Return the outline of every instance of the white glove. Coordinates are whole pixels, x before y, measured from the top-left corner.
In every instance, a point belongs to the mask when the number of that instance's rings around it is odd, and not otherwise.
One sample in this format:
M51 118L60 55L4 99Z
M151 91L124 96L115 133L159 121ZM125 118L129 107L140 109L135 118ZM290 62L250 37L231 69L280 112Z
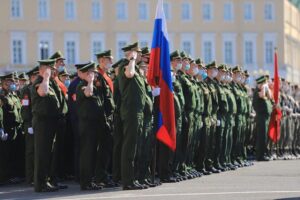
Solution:
M160 94L160 89L158 86L156 89L155 87L152 91L153 98L154 97L161 95Z
M217 126L220 126L221 125L221 121L219 120L217 120Z
M6 132L5 134L2 128L0 131L0 138L2 141L6 141L8 137L8 135Z
M31 136L34 132L33 131L33 128L31 127L28 128L28 132Z

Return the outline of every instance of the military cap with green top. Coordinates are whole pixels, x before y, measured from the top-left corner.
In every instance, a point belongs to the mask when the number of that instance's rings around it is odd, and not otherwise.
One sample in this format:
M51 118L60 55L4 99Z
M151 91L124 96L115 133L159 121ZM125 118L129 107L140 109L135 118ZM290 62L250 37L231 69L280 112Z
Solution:
M195 61L195 62L199 67L206 68L203 61L199 58L198 57Z
M225 71L226 73L227 69L225 64L221 64L218 66L218 70L223 71Z
M12 72L8 72L4 74L5 75L0 76L0 79L3 80L10 80L14 81L15 79L14 73Z
M184 59L188 59L188 58L187 54L183 51L181 53L180 51L180 56L184 61Z
M232 68L232 72L234 73L241 72L242 71L240 66L234 66L236 67Z
M265 75L262 76L256 79L256 83L259 84L266 82L267 80L265 76Z
M70 76L70 75L67 71L65 67L61 72L60 71L58 75L61 76Z
M130 44L122 48L122 50L126 52L127 51L132 51L141 52L141 50L139 46L138 42L134 42L136 43Z
M141 50L142 56L146 56L150 55L150 51L148 47L143 47Z
M63 55L61 51L58 51L54 53L49 59L50 59L61 60L59 59L65 60L65 57L64 59Z
M244 70L244 75L247 77L251 76L250 75L248 71L249 70Z
M109 58L113 59L112 52L111 50L105 50L107 51L100 52L95 54L96 57L99 58L103 58L101 57L105 58Z
M208 69L217 68L215 59L214 61L213 61L205 66L207 67L206 68Z
M112 65L112 68L115 68L123 66L128 64L129 62L127 59L123 58L122 58L116 62Z
M85 65L80 67L78 70L82 72L86 72L91 70L92 71L97 72L96 69L96 64L94 62L90 62Z
M176 50L170 54L170 59L171 61L177 59L181 59L181 56L179 51L177 50Z
M52 67L52 69L56 61L56 59L46 59L44 60L40 60L38 61L39 65L39 67L46 66Z
M77 72L73 72L75 73L70 74L69 78L70 76L70 79L76 78L74 77L78 76Z
M33 74L38 74L39 72L39 66L37 66L33 68L26 73L28 76L35 75Z
M28 77L25 72L21 72L23 73L20 73L18 77L19 77L19 80L23 80L24 81L28 80Z
M13 71L13 75L15 80L19 80L19 77L18 72L15 71L14 73Z

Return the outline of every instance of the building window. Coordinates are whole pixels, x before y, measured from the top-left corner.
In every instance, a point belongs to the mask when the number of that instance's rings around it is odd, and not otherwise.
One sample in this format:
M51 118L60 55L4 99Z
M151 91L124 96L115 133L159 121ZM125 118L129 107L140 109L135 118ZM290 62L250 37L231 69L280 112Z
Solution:
M245 3L244 6L244 19L245 21L249 21L253 20L253 4L251 3Z
M38 3L38 16L39 20L45 20L49 18L49 1L47 0L39 0Z
M22 18L22 4L21 0L11 0L11 17L15 19L19 19Z
M191 20L191 7L190 3L183 3L182 5L181 16L182 20Z
M76 17L76 8L74 0L66 0L65 3L65 19L68 20L74 20Z
M264 7L264 16L265 20L270 21L274 19L274 13L273 4L271 3L266 3Z
M78 62L79 54L79 34L77 33L65 33L64 40L65 38L65 50L66 62L69 64L74 64Z
M141 2L138 4L138 8L139 20L147 20L149 19L149 15L148 11L149 13L148 7L148 3L146 2Z
M232 21L234 17L234 13L233 10L234 12L233 8L233 4L231 3L225 3L224 6L224 20L227 21Z
M245 63L248 64L252 64L254 63L253 54L253 42L251 41L245 41Z
M164 4L163 2L163 7L166 19L166 20L170 20L171 18L171 6L170 8L171 5L170 4L165 2Z
M47 41L40 41L39 46L40 55L40 59L45 59L49 58L49 53L50 55L49 48L49 42Z
M212 55L212 43L209 41L205 41L204 44L204 50L203 48L204 54L204 62L207 63L211 62L213 60Z
M123 47L127 45L127 41L122 40L124 41L122 41L121 39L120 42L119 40L117 44L118 48L118 55L117 55L119 59L123 57L124 57L124 53L122 49Z
M91 60L96 60L96 58L95 54L100 52L104 51L105 47L105 37L104 33L92 33L91 36Z
M53 36L51 32L39 32L38 35L38 57L41 59L45 59L49 58L50 55L52 51Z
M193 54L192 53L192 46L190 41L183 41L182 44L182 50L188 54L189 55Z
M26 59L25 61L26 55L26 46L25 41L26 43L25 33L12 33L11 36L11 63L14 64L26 64Z
M224 60L226 64L233 64L233 43L230 41L225 41L224 44Z
M272 64L273 62L273 58L274 50L273 52L274 46L272 41L266 41L265 44L265 63L268 64Z
M202 8L202 16L203 20L208 21L212 20L212 4L210 3L203 3Z
M130 34L128 33L120 33L116 35L116 52L117 50L116 55L117 59L120 59L124 57L124 53L122 49L122 48L128 44L129 44L130 40L131 40L130 38Z
M102 5L100 1L98 0L93 0L92 5L92 19L96 21L101 19L102 17Z
M117 19L120 20L127 20L128 16L127 11L127 4L124 2L118 2L116 6L117 14Z

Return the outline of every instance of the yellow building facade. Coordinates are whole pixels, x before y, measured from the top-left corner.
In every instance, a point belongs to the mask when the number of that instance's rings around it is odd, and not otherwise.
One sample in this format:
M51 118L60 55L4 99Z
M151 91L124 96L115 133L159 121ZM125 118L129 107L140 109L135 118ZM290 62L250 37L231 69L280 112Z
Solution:
M38 59L45 58L57 50L61 50L65 55L67 64L70 69L76 63L94 59L94 53L106 49L113 49L115 60L123 56L121 48L129 42L140 41L141 46L151 46L152 35L156 4L156 0L2 0L0 8L0 43L2 48L0 56L0 71L6 71L11 70L24 71L36 65ZM274 47L278 47L280 75L295 83L300 83L300 12L294 3L288 0L164 0L164 8L168 23L168 30L171 50L179 49L184 50L195 58L201 57L206 63L216 59L218 63L226 63L230 65L241 65L255 76L268 72L272 76Z

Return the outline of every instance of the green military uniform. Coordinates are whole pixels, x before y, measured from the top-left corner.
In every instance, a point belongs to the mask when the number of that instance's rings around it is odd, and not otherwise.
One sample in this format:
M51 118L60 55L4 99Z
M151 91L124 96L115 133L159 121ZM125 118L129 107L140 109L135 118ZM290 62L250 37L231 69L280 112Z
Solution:
M208 171L212 171L216 173L220 172L219 171L215 170L212 165L213 165L212 161L214 160L214 154L216 147L216 136L217 118L217 114L219 107L218 97L218 93L215 80L214 80L209 77L206 77L208 78L204 81L207 83L208 88L209 88L212 100L211 120L211 124L210 129L208 135L208 144L209 142L207 153L206 164L205 162L206 170ZM213 62L209 64L205 67L209 68L207 69L216 67L216 64L214 60Z
M101 185L108 187L114 186L110 179L109 175L111 174L112 159L113 149L113 115L115 107L115 103L113 97L113 82L104 70L97 66L98 72L99 72L97 78L96 85L103 98L104 107L105 111L105 116L106 122L102 128L104 130L100 136L99 141L99 145L98 152L99 150L95 172L95 179L97 183L101 183ZM97 59L104 58L108 58L112 59L111 50L107 50L96 54Z
M257 160L264 160L264 157L266 153L266 148L268 125L269 125L270 115L272 111L272 105L270 100L266 98L262 98L259 96L259 92L260 92L259 88L256 88L253 95L253 106L256 113L256 120L255 118L256 124L256 156ZM265 76L261 77L256 80L257 84L260 84L265 82L266 81Z
M99 139L100 135L103 133L103 129L105 122L105 113L104 108L103 97L95 85L93 85L93 93L89 98L83 93L88 83L84 79L77 85L76 95L76 99L78 111L78 117L80 141L80 186L82 190L91 189L99 189L99 187L95 187L92 182L93 177L95 173L95 167L97 155L97 151ZM83 72L87 72L89 70L95 70L95 63L91 62L81 67L79 70Z
M57 131L57 127L58 121L62 114L66 109L62 103L63 103L61 91L56 83L53 79L49 79L49 93L45 96L40 96L37 91L39 87L43 80L43 76L38 76L35 82L33 83L31 92L32 114L33 114L32 123L34 135L35 162L34 169L34 183L35 191L38 192L57 190L58 189L54 187L50 187L46 184L49 178L49 166L51 166L51 158L54 136ZM40 66L53 66L55 60L43 60L38 62L40 62Z
M121 97L121 105L120 112L123 128L123 141L121 157L121 172L123 188L126 188L133 185L135 177L134 176L135 169L134 168L134 161L136 154L137 137L140 135L143 127L144 109L146 98L145 83L143 78L136 72L132 78L127 78L125 74L126 67L121 68L118 81L119 81L119 86ZM129 49L122 49L128 51L137 49L137 44L133 44L135 45L130 45Z
M32 114L31 95L31 91L32 83L28 83L30 84L24 86L20 92L20 97L22 105L21 113L23 121L23 124L25 136L25 169L26 181L29 185L33 183L34 173L34 138L32 124ZM38 73L38 67L36 67L26 73L30 76Z
M114 182L119 183L121 180L121 155L122 149L123 133L122 122L120 114L121 104L121 96L119 86L119 76L116 76L115 80L114 81L114 91L113 96L115 104L115 108L113 120L114 128L113 137L114 143L113 150L112 165L113 163L112 170L112 177ZM112 68L117 68L122 71L123 64L127 65L128 63L127 59L122 59L113 64ZM127 63L123 63L126 62L127 60Z

